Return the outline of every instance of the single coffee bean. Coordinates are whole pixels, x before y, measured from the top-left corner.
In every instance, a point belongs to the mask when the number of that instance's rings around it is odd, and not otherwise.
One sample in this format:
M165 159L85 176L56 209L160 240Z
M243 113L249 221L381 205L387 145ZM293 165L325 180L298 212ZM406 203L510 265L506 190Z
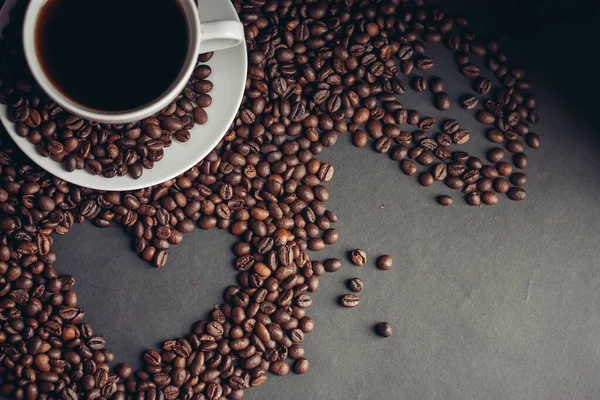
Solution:
M336 258L331 258L333 259L328 259L324 261L324 269L328 272L335 272L339 270L342 266L342 261Z
M401 163L401 168L403 172L407 175L411 176L415 174L417 171L417 165L414 161L406 159L403 159Z
M529 132L526 136L525 138L527 143L529 147L536 149L540 147L540 138L537 134L533 132Z
M414 110L409 110L408 112L407 119L407 123L410 125L416 125L419 123L420 119L420 115L418 111Z
M443 131L448 134L452 134L459 130L459 125L458 121L453 119L449 119L444 122L443 127Z
M351 256L350 258L353 264L360 267L365 265L367 261L367 256L365 252L360 249L356 249L351 252Z
M358 306L360 302L360 301L359 297L353 294L347 294L343 296L342 296L340 300L340 302L344 307L351 308Z
M512 187L508 192L508 197L512 200L517 201L521 201L525 199L526 198L526 194L525 190L520 187Z
M500 162L499 164L498 162L497 168L500 175L505 176L509 176L512 174L513 170L513 168L511 164L507 162Z
M518 168L520 169L524 169L527 167L528 163L528 159L526 155L527 154L520 152L522 153L516 153L513 158L514 165Z
M481 199L485 205L494 205L498 204L499 200L499 198L497 194L491 191L482 192Z
M481 110L477 112L476 117L479 122L483 124L487 124L490 125L494 123L496 119L493 114L488 111L485 111Z
M489 161L493 163L497 163L504 159L505 154L504 149L500 148L495 148L488 152L488 153L487 157Z
M493 128L493 129L488 130L486 134L487 138L492 142L497 143L501 143L503 142L505 138L503 132L497 129Z
M494 180L494 190L499 193L507 193L510 188L510 184L508 180L507 179L502 177L499 177Z
M383 337L390 337L392 334L392 328L390 324L386 322L382 322L377 325L376 329L378 334L379 335Z
M445 181L446 185L450 188L456 190L460 189L464 186L464 182L457 176L449 176Z
M431 80L429 85L433 93L438 94L444 92L444 87L445 83L443 79L437 76L433 76Z
M428 70L432 68L433 68L434 64L433 60L431 58L427 57L422 57L416 61L415 66L419 69L424 70Z
M437 94L435 104L437 109L444 111L448 110L451 106L451 102L450 97L449 95L443 92L441 92Z
M353 278L348 281L348 288L354 292L360 292L364 289L364 285L363 281L359 278Z
M353 135L353 142L354 146L361 148L366 146L368 142L368 136L366 132L362 130L357 130Z
M436 142L441 146L447 147L452 145L452 138L449 134L445 133L439 133L436 137Z
M470 138L470 134L467 130L463 129L459 129L459 130L455 132L452 136L454 143L461 145L466 143L468 142Z
M392 268L393 261L391 256L387 255L383 255L378 258L376 264L377 268L381 270L388 270Z
M479 101L478 98L472 95L466 95L461 98L461 106L466 109L473 109L477 106Z
M437 199L438 203L444 206L449 206L453 204L453 198L450 196L445 195L441 195L437 197Z
M463 66L461 70L462 74L470 78L475 78L479 76L480 74L480 69L477 65L473 64L467 64Z
M492 87L492 84L490 79L484 78L480 78L475 85L475 89L478 93L483 94L487 94L491 91Z
M421 185L425 186L429 186L433 185L434 181L435 181L433 175L429 172L423 172L419 177L419 181Z
M465 198L466 201L468 205L473 206L480 206L481 204L481 199L480 195L476 192L472 192L468 194L467 194Z
M506 148L509 152L514 153L522 153L524 150L524 146L522 142L518 140L509 140L506 144Z
M409 148L404 145L400 145L393 148L390 153L390 156L392 160L397 161L403 160L407 155L408 153L408 149Z
M414 89L418 92L424 92L426 91L428 87L428 83L426 79L426 78L419 76L414 79L413 84Z
M306 358L302 357L302 358L297 359L294 363L292 368L294 373L299 374L303 374L307 372L309 368L309 362Z
M439 163L434 166L432 173L433 178L438 181L441 181L445 179L447 175L447 165L443 163Z
M434 161L434 156L432 152L428 150L424 150L418 155L417 160L421 165L428 166L432 165Z
M493 182L491 178L480 178L476 183L476 189L481 192L485 192L491 190L493 186Z
M480 173L483 177L488 178L497 178L499 175L498 170L494 167L487 165L485 165L480 169Z
M526 184L527 180L527 175L523 173L518 172L511 174L510 180L514 185L519 186L523 186Z

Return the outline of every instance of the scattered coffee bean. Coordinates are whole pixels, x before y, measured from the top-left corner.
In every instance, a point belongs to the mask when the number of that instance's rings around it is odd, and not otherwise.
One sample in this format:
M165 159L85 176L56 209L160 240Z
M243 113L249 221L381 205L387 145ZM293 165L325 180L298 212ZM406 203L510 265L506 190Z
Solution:
M489 161L493 163L497 163L504 159L505 153L504 149L499 148L495 148L488 152L488 153L487 157Z
M294 373L299 374L303 374L307 372L309 368L309 362L306 358L302 357L294 361L293 367L292 368Z
M461 106L466 109L473 109L477 106L479 101L478 98L472 95L467 95L461 98Z
M437 94L435 104L437 109L444 111L448 110L451 106L451 102L450 97L449 95L443 92L441 92Z
M453 198L450 196L445 195L441 195L437 197L437 199L438 203L444 206L449 206L453 204Z
M359 278L353 278L348 281L348 288L354 292L360 292L364 289L364 285L363 281Z
M508 196L511 200L518 201L525 200L526 196L526 193L524 189L520 187L513 187L507 192Z
M340 300L340 303L345 307L352 308L357 306L361 302L360 301L359 297L353 294L347 294L343 296L342 296Z
M367 256L365 252L360 249L356 249L351 252L351 257L350 257L353 264L360 267L365 265L367 261Z
M386 322L382 322L377 325L377 332L380 336L384 337L388 337L392 336L392 328L390 324Z
M516 153L513 157L513 161L515 166L520 169L524 169L527 167L528 163L528 159L526 155L527 154L520 152L522 153Z
M472 192L468 194L467 194L465 198L468 205L473 206L480 206L481 202L481 198L479 194L476 192Z
M533 132L529 132L526 136L526 141L529 147L536 149L540 147L540 140L539 136L535 133Z
M487 124L489 125L493 124L496 120L496 119L493 114L487 111L482 110L477 112L476 117L479 122L483 124Z
M387 255L383 255L378 258L376 263L377 267L381 270L388 270L392 268L393 261L391 256Z
M490 191L482 192L481 199L485 205L494 205L498 204L499 200L499 198L497 194L493 192Z
M433 185L434 181L435 181L433 175L429 172L423 172L419 177L419 181L421 185L425 186L429 186Z
M444 92L444 86L445 84L444 79L440 78L441 77L433 76L430 82L429 88L430 87L432 92L436 94L438 94Z
M518 172L511 174L510 180L514 185L519 186L523 186L526 184L527 180L527 175L523 173Z

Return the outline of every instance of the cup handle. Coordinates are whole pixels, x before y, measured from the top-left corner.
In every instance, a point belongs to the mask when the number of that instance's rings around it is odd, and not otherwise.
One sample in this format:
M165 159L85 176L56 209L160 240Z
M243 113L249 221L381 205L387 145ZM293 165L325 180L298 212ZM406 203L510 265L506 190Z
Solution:
M222 21L202 22L200 29L201 31L200 36L201 40L200 45L200 52L204 53L222 50L239 45L245 40L244 29L241 22L233 20L224 20Z

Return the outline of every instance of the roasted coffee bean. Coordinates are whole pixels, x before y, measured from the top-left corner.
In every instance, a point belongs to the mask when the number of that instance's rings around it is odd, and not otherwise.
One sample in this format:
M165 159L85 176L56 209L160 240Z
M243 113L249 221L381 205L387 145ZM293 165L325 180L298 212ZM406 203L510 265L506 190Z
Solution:
M515 166L520 169L524 169L527 167L528 163L528 159L525 153L519 152L521 153L516 153L513 157L513 161Z
M507 193L510 187L510 183L507 179L502 177L499 177L494 180L493 186L495 191L499 193Z
M367 261L367 256L365 252L360 249L356 249L351 252L351 256L350 258L353 264L360 267L365 265Z
M487 94L491 91L492 87L492 84L490 79L484 78L479 78L479 79L475 85L475 89L478 93L483 94Z
M461 106L466 109L473 109L477 106L479 101L478 98L472 95L466 95L462 97L461 102Z
M474 64L467 64L463 66L461 70L462 74L470 78L475 78L479 76L480 74L480 70L478 66Z
M491 141L495 143L501 143L503 142L505 138L503 132L499 130L494 128L487 131L487 138Z
M493 114L488 111L484 111L482 110L477 112L476 117L479 122L483 124L487 124L489 125L493 124L496 120L496 119Z
M377 267L381 270L388 270L392 268L393 261L391 256L387 255L383 255L378 258L376 263Z
M443 79L439 77L435 76L431 79L430 83L429 87L430 87L432 92L436 94L438 94L444 92L444 87L445 83Z
M481 202L481 198L479 194L476 192L472 192L468 194L467 194L465 198L466 201L468 205L473 206L480 206Z
M413 84L414 89L418 92L424 92L426 91L428 87L428 83L425 77L419 76L414 79Z
M535 133L533 132L529 132L526 136L525 138L527 143L529 147L536 149L540 147L540 140L539 136Z
M459 130L459 124L457 120L451 119L444 121L443 127L443 131L448 134L452 134Z
M497 169L500 175L505 176L509 176L512 174L513 170L512 166L510 163L506 162L501 162L497 164Z
M340 298L340 302L344 307L351 308L358 306L360 302L360 301L359 297L353 294L346 294Z
M511 200L518 201L524 200L526 198L526 194L525 190L520 187L513 187L508 190L508 196Z
M450 97L449 95L443 92L439 92L436 97L435 104L437 109L444 111L448 110L451 106L451 102Z
M487 157L489 161L493 163L497 163L504 159L505 153L504 149L499 148L495 148L488 152L488 153Z
M425 186L429 186L433 185L434 181L435 181L433 175L429 172L423 172L419 177L419 181L421 185Z
M363 281L359 278L353 278L348 281L348 288L354 292L360 292L364 289L364 285Z
M467 130L463 129L459 129L452 135L452 139L454 143L461 145L464 144L468 142L470 138L470 134Z
M424 70L428 70L432 68L433 68L434 64L433 60L431 58L427 57L422 57L415 62L415 66L419 69Z
M494 205L498 204L499 200L499 198L497 194L493 192L490 191L482 192L481 199L485 205Z
M378 324L377 324L376 328L378 335L384 337L388 337L392 336L392 328L390 324L386 322L382 322Z
M414 161L405 159L401 161L401 166L402 170L406 175L410 175L410 176L414 175L417 171L417 165Z
M293 364L292 368L295 374L303 374L307 372L309 368L309 361L305 358L301 357L296 360Z
M342 261L336 258L331 258L333 259L329 259L324 262L324 269L328 272L335 272L339 270L342 266Z
M449 206L453 204L453 198L449 196L445 195L441 195L437 197L437 199L438 203L444 206Z
M518 173L513 173L510 178L510 180L514 185L519 186L523 186L526 184L527 180L527 176L523 173L517 172Z

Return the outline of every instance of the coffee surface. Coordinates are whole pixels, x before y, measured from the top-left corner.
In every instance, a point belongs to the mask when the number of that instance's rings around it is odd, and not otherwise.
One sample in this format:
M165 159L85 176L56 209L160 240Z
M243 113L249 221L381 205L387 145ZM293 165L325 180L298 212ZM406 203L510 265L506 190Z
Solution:
M182 9L176 0L49 0L42 8L36 24L36 50L44 72L55 87L72 100L91 109L106 111L121 111L133 109L144 105L159 97L174 83L184 63L189 39Z

